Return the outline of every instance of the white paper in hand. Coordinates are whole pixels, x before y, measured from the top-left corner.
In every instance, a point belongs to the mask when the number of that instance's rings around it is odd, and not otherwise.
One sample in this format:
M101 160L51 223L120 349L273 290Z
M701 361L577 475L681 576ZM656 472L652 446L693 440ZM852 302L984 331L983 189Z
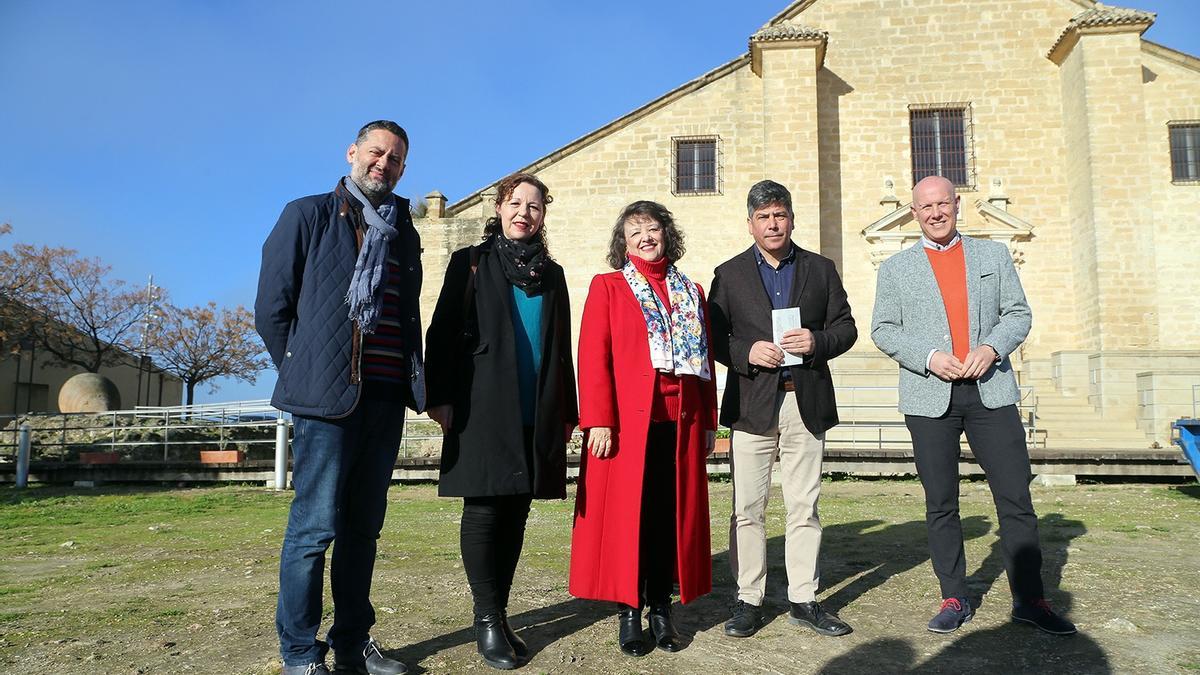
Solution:
M802 328L800 309L796 307L791 308L777 309L772 309L773 341L777 346L781 344L785 331ZM791 354L784 349L784 367L803 364L803 357Z

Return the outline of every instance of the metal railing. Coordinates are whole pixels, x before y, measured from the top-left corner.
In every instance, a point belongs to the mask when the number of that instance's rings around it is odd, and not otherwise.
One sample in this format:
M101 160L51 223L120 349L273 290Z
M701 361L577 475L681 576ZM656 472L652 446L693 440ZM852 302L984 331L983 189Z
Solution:
M0 449L0 456L12 456L18 448L20 429L25 424L30 426L34 437L32 445L37 457L65 459L76 453L102 451L130 454L141 448L162 447L162 458L139 452L137 459L170 461L173 447L177 451L195 447L215 447L223 449L232 444L239 447L274 444L273 434L269 432L285 414L273 408L267 400L184 406L152 406L98 413L30 413L25 415L0 417L9 420Z
M272 407L267 399L191 406L147 407L100 413L56 414L27 414L16 418L33 424L35 458L57 455L65 459L68 449L124 452L143 447L162 447L162 461L183 455L178 450L192 447L267 446L276 444L276 433L272 431L282 419L291 427L290 416ZM897 412L898 387L892 386L842 386L837 389L842 424L830 431L826 441L856 447L881 449L890 445L906 445L910 442L905 434L890 439L887 431L904 427L903 418ZM428 415L406 411L399 456L408 457L417 449L435 456L440 450L441 431ZM1032 386L1022 386L1018 407L1030 441L1038 443L1037 399ZM18 445L19 424L10 424L0 445L0 456L14 456ZM1200 401L1200 384L1193 388L1193 409ZM55 419L55 427L38 426L37 419ZM153 459L143 452L139 459Z
M838 408L841 423L826 433L826 443L839 446L848 446L852 449L872 449L881 450L888 446L902 447L911 445L911 439L905 431L889 438L886 431L906 428L902 417L897 410L899 392L897 386L849 386L837 388ZM1026 433L1027 441L1031 447L1045 446L1045 437L1039 440L1038 421L1038 400L1032 385L1019 386L1021 396L1017 406ZM891 392L895 394L886 401L866 402L859 401L859 394L869 392Z
M24 460L79 461L81 452L100 450L121 454L122 460L155 461L161 458L144 453L131 457L139 448L162 447L161 461L196 459L185 452L197 446L224 448L231 444L241 449L256 445L273 446L274 452L262 452L260 459L273 458L276 486L285 486L291 417L272 407L267 399L187 406L139 407L132 410L73 414L30 414L16 417L0 448L0 460L16 460L24 439ZM826 442L843 447L884 450L888 446L904 447L910 444L907 433L887 433L904 427L903 419L896 410L898 387L838 386L839 409L844 421L827 435ZM421 448L428 456L440 455L441 431L426 415L405 411L400 456L411 457L414 448ZM1019 408L1031 445L1038 445L1037 398L1031 386L1022 386ZM1200 385L1193 387L1193 408L1200 399ZM56 419L53 427L37 425L38 420ZM577 429L574 440L582 439Z

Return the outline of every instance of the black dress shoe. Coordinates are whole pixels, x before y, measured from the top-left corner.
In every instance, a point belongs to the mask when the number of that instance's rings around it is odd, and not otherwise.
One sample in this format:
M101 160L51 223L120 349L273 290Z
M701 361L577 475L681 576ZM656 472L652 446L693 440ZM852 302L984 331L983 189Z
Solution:
M643 636L641 609L621 604L619 612L619 646L622 652L630 656L639 657L647 655L651 650L647 645Z
M501 614L497 613L481 616L477 616L474 621L474 627L477 643L477 650L487 664L494 668L505 670L513 669L519 666L520 662L505 633Z
M816 602L792 603L789 615L789 622L798 625L808 627L819 634L827 636L839 636L848 634L853 631L850 626L835 615L826 611Z
M674 625L671 614L671 607L669 603L651 605L648 615L649 624L652 635L658 648L670 652L677 652L685 648Z
M529 652L528 647L524 640L520 638L511 626L506 612L501 612L501 618L502 624L505 634L517 657L522 660L527 659Z
M763 625L762 607L739 600L733 607L731 618L724 625L724 631L726 635L733 637L749 637L755 634Z

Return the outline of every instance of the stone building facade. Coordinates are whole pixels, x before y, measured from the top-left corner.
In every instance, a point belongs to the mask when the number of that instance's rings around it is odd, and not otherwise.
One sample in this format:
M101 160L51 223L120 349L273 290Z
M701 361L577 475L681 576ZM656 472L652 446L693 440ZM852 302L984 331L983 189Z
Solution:
M856 348L834 365L839 385L867 398L865 386L895 384L895 365L877 353L867 336L878 264L888 255L916 241L920 231L907 210L915 174L952 172L962 200L960 228L964 233L1004 241L1015 256L1034 314L1034 329L1017 360L1020 376L1038 402L1050 446L1139 448L1168 442L1169 419L1191 412L1192 384L1200 384L1200 278L1194 260L1200 222L1200 59L1142 39L1156 15L1083 0L797 0L749 37L748 52L528 165L512 168L538 173L555 195L546 224L553 254L566 268L576 326L590 278L601 271L608 232L620 207L636 199L654 199L668 206L687 235L688 253L679 266L707 287L715 266L752 243L746 229L745 193L763 177L784 183L793 192L797 244L832 258L841 270L862 333ZM430 194L428 216L420 221L428 276L424 311L429 317L449 252L477 240L494 194L494 183L451 204L439 193Z

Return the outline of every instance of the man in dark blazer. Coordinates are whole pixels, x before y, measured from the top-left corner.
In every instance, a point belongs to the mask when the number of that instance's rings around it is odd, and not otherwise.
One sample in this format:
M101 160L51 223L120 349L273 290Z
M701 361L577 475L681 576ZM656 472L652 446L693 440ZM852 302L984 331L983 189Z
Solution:
M959 235L955 225L960 201L950 180L931 175L915 184L910 209L922 232L921 241L887 259L879 270L871 336L878 348L899 363L899 409L911 434L915 464L925 492L930 553L943 598L939 611L927 625L931 632L950 633L974 617L969 600L958 502L960 439L965 430L973 455L985 472L997 509L1001 546L1013 600L1012 618L1053 634L1072 635L1076 626L1054 613L1044 599L1037 522L1029 490L1030 464L1023 428L1016 405L1021 398L1009 356L1025 339L1031 327L1031 314L1009 250L1003 244Z
M728 636L750 637L762 626L766 576L765 553L765 514L773 465L779 458L786 511L785 551L791 622L828 636L848 634L852 628L816 603L821 527L817 510L825 431L839 423L828 361L847 351L857 339L857 331L840 277L832 261L792 243L793 215L790 192L780 184L766 179L752 186L747 196L748 224L755 245L717 267L709 301L715 359L729 368L719 422L732 429L731 471L735 490L730 532L730 563L739 589L732 616L723 627ZM773 310L799 308L801 327L783 332L778 343L773 340Z

